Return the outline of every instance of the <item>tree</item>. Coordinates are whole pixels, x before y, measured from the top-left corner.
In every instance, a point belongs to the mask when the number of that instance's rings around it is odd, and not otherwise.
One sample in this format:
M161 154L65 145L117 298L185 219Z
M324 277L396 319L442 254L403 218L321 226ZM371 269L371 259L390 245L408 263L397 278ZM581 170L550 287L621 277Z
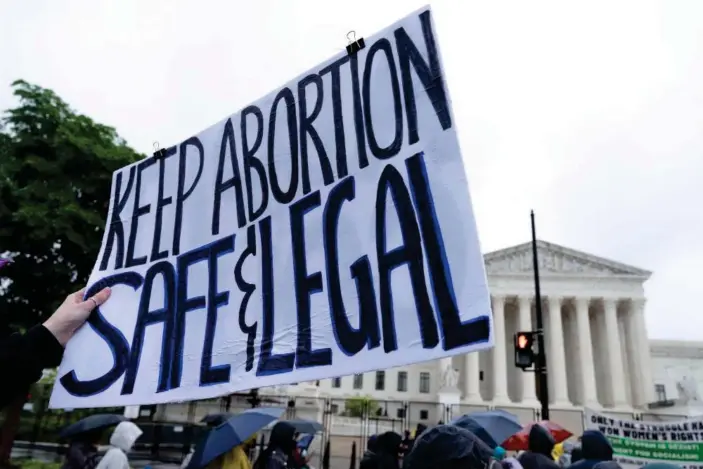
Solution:
M346 400L345 405L345 415L352 417L367 417L375 415L377 410L380 408L378 402L367 396L358 396Z
M87 116L79 114L52 91L20 80L13 83L13 92L19 102L17 107L5 111L0 130L0 247L2 256L11 258L14 262L0 271L0 324L8 324L17 329L25 329L46 319L68 294L85 285L99 251L110 198L111 177L114 171L142 157L126 145L113 128L95 122ZM14 434L7 426L12 423L11 413L20 411L26 397L24 396L7 411L0 444L0 466L7 462Z

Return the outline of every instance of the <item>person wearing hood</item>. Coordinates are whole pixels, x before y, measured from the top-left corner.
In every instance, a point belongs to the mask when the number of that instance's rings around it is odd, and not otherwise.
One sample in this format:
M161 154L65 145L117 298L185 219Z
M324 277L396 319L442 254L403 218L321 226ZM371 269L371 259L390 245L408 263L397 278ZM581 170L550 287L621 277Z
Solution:
M130 421L125 421L118 424L111 435L110 442L110 447L97 466L97 469L130 469L127 455L131 450L137 440L143 433L139 427Z
M376 448L376 441L378 437L378 435L372 435L368 438L367 442L367 446L365 452L363 453L362 460L365 458L372 458L375 456Z
M549 431L541 425L533 425L528 436L528 450L521 454L518 459L524 469L554 469L558 468L552 457L552 452L555 445L555 440Z
M528 448L530 452L540 454L552 459L552 453L555 445L555 441L551 433L541 425L537 424L532 426L528 436Z
M496 467L503 468L500 463L492 460L493 451L481 440L474 434L467 430L453 425L440 425L425 431L417 438L411 450L405 458L403 469L483 469L487 467L493 462Z
M416 427L415 432L413 436L414 438L412 439L416 439L419 438L422 433L427 429L427 426L421 423L418 423Z
M259 456L254 465L254 469L287 469L289 467L289 459L291 458L296 447L296 442L294 438L296 431L294 427L288 423L284 422L278 422L273 428L270 437L268 445L264 451Z
M596 464L605 461L611 461L613 458L613 450L612 446L604 434L597 430L586 430L581 437L581 451L582 459L570 465L568 469L593 469Z
M70 442L66 455L66 459L60 469L95 469L100 460L97 447L102 435L102 430L99 430L86 433L78 436Z
M576 447L574 443L570 442L564 442L561 444L562 448L562 452L558 455L557 460L558 465L563 468L568 467L572 462L572 453Z
M403 455L407 454L412 446L412 440L411 433L409 430L405 430L403 435L403 439L401 445L401 454Z
M571 452L570 464L573 464L583 459L582 450L582 449L580 445L581 443L577 444L579 445L575 445Z
M399 461L402 439L400 435L394 432L387 432L378 436L376 439L373 453L365 454L360 463L359 469L399 469Z

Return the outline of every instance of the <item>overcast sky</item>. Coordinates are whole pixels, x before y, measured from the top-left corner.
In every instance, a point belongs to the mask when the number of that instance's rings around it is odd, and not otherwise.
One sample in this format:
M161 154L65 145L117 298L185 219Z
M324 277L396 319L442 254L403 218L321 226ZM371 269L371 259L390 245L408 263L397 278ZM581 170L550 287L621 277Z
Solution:
M654 271L647 285L647 322L651 337L703 340L702 288L703 237L703 1L676 1L488 2L447 0L431 2L477 217L480 239L485 252L529 241L529 209L537 210L539 238ZM135 149L148 154L155 140L170 146L204 129L344 49L349 29L367 37L427 3L421 0L359 0L347 2L325 0L187 1L180 0L48 1L0 1L0 109L13 105L9 84L18 77L54 90L77 110L114 127Z

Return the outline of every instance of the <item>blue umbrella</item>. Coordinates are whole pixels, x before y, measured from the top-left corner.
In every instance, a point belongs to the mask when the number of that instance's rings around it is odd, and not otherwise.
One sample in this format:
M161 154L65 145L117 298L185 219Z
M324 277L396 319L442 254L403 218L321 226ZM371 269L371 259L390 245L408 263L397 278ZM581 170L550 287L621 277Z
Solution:
M206 415L202 420L201 418L201 423L205 423L207 425L213 426L217 426L225 422L236 414L229 413L219 413L217 414L210 414Z
M473 433L492 448L499 446L505 440L522 429L522 425L514 414L501 410L492 410L494 411L477 412L465 415L451 422L451 424L465 429Z
M202 468L217 458L243 443L253 435L260 430L281 417L285 410L284 408L256 408L239 413L208 432L206 436L197 444L187 468L191 469Z
M311 420L297 419L295 420L287 420L286 422L295 428L296 432L303 434L315 434L318 432L322 432L324 429L323 425L318 422Z
M107 428L118 424L123 421L127 420L124 416L116 414L94 414L78 421L66 427L60 432L59 437L65 439L90 432Z

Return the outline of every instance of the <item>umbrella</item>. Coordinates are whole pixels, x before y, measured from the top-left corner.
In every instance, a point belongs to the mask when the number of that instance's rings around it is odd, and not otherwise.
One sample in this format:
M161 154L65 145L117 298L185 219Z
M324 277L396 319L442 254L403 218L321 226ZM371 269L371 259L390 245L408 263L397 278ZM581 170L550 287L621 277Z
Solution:
M495 448L502 442L522 429L522 426L514 414L501 410L495 410L491 411L477 412L465 415L451 422L451 424L465 429L473 433L490 447Z
M504 441L501 446L507 450L517 451L524 450L528 450L529 435L533 425L539 425L546 429L551 434L555 441L555 444L561 443L573 435L573 433L559 425L550 421L541 421L534 423L528 424L519 431Z
M289 424L293 426L298 433L305 434L315 434L318 432L322 432L324 428L323 425L315 421L311 420L295 419L297 420L291 420L285 421Z
M228 413L219 413L215 414L209 414L204 417L200 422L212 426L216 426L220 425L234 416L236 414Z
M60 432L59 437L65 439L77 436L91 431L104 429L118 424L127 420L123 415L113 414L96 414L87 417L77 422L66 427Z
M196 446L187 468L191 469L204 467L217 458L244 442L257 432L279 418L284 412L285 408L256 408L241 412L211 430L207 434Z

